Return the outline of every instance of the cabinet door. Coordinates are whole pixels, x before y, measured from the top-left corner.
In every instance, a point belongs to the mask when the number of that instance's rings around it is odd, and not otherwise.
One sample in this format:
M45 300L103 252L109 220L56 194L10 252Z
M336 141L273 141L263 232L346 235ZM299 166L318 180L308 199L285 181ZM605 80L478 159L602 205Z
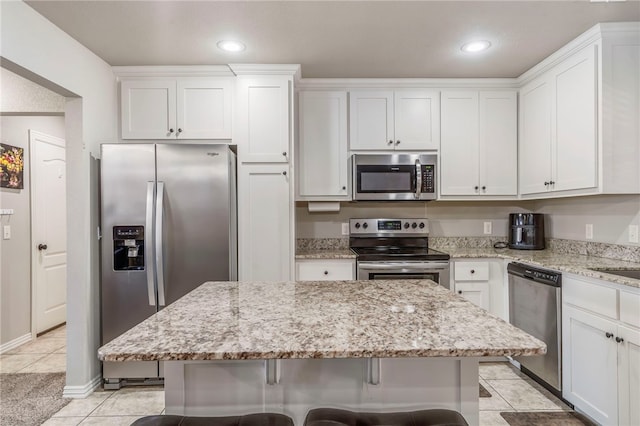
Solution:
M291 279L291 250L292 242L290 208L290 176L288 165L284 164L254 165L240 165L238 172L238 243L239 281L285 281Z
M555 147L552 157L555 161L551 168L554 172L552 189L556 191L597 187L597 120L596 101L597 97L596 46L590 46L559 65L553 72L555 91L555 96L553 104L555 123Z
M149 80L125 80L121 82L121 125L122 139L175 139L176 129L176 80L159 80L151 79Z
M355 280L355 261L351 260L300 260L296 262L296 280L303 281L324 281L347 280Z
M237 81L237 114L235 122L234 135L236 136L241 162L254 162L285 163L289 161L291 125L290 118L290 89L291 81L290 77L276 76L238 76Z
M562 351L563 355L563 397L580 409L600 424L618 424L617 361L617 345L614 339L618 326L613 322L567 305L563 305Z
M347 119L347 97L346 92L299 92L299 157L300 161L298 166L299 192L300 197L328 197L332 199L348 199L348 185Z
M394 122L395 150L435 150L440 147L439 128L439 95L437 91L419 90L404 90L394 92Z
M232 139L232 79L195 79L179 79L177 83L177 137L183 139Z
M528 194L546 192L548 188L548 183L551 179L551 86L545 78L535 80L522 88L520 92L520 133L519 160L520 194Z
M442 91L441 99L441 195L475 195L479 193L479 179L478 118L478 92L454 91L446 92Z
M619 415L619 424L624 425L640 425L640 392L640 331L624 326L619 326L617 337L625 339L618 344L619 361L618 374L619 385L618 389L619 405L620 410Z
M479 175L480 193L484 195L517 195L517 103L515 91L498 91L496 92L480 92L479 97Z
M378 150L393 149L395 142L393 128L394 119L393 98L393 91L353 91L349 93L350 105L350 150Z
M489 283L485 281L486 282L455 282L455 291L461 296L478 306L488 311L490 310L490 304Z

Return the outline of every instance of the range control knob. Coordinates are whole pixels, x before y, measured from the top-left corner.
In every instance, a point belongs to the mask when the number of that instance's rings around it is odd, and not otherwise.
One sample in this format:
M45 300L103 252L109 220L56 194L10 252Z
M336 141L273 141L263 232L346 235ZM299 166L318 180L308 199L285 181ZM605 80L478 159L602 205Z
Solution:
M355 225L355 228L358 229L359 229L361 225L360 224L358 221Z
M423 223L422 221L419 225L419 228L422 229L425 227L424 221Z
M417 223L415 222L413 222L411 226L413 230L414 229L417 227Z
M405 222L404 224L404 228L407 229L408 229L410 225L409 222Z
M368 224L365 222L366 223L362 223L364 224L362 225L364 229L367 229L368 228Z

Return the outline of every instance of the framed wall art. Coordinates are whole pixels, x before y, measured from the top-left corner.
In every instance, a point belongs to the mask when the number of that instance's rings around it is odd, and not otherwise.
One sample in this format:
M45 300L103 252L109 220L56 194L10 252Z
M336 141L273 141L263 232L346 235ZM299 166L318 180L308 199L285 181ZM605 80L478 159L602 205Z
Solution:
M24 177L23 173L24 169L24 149L22 148L6 144L0 144L0 188L24 189Z

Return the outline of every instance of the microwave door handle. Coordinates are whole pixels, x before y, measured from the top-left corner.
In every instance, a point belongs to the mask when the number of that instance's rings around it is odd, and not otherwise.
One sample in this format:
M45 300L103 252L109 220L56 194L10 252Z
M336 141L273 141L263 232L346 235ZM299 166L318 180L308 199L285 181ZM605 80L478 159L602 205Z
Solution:
M421 164L419 160L415 160L416 176L416 186L415 197L416 199L420 199L421 195L422 183L422 168Z

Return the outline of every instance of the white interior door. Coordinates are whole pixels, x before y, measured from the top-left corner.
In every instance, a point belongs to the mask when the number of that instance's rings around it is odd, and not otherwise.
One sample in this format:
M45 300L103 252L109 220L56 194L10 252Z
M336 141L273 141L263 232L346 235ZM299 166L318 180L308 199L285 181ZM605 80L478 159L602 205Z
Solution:
M39 333L56 326L66 321L66 173L65 147L64 140L30 130L32 221L32 263L33 317L35 333Z

